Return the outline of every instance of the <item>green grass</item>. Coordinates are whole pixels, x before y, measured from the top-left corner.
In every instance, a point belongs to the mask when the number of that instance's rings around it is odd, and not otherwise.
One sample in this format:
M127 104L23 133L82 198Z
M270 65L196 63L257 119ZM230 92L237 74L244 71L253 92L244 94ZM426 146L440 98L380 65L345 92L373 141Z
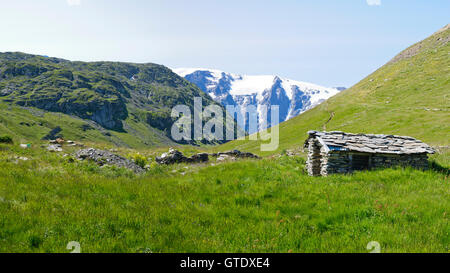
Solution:
M352 88L332 98L327 102L287 122L280 124L280 148L275 152L259 153L260 142L236 141L217 147L180 146L187 156L199 150L223 150L238 149L268 156L290 149L301 149L307 130L339 130L352 132L389 133L414 136L432 145L440 152L432 157L431 169L427 171L400 168L325 177L308 177L304 170L304 155L294 158L271 156L259 161L243 161L231 163L195 165L155 166L145 175L137 175L127 170L109 167L102 168L88 162L73 162L69 156L48 153L42 148L40 139L56 126L62 127L66 139L80 140L89 146L107 149L117 146L117 153L141 160L141 164L148 163L145 159L161 153L170 142L160 136L164 133L139 122L143 114L128 105L134 114L124 119L126 132L103 130L82 130L87 121L62 114L42 113L0 103L0 135L12 136L15 145L0 144L0 252L70 252L65 247L71 240L81 243L82 252L343 252L368 252L366 245L372 241L380 242L382 252L450 252L449 218L450 198L449 176L450 158L449 154L450 117L449 112L450 72L449 43L442 43L450 34L449 29L421 42L421 49L417 55L386 65ZM161 85L171 85L172 78L156 69L154 74L144 68L138 75L143 81L157 81L154 103L161 104L167 91L178 93ZM115 66L120 75L133 68L125 64L99 63L72 63L76 69L87 69L89 73ZM57 84L65 84L67 75L64 71L58 71ZM37 68L32 63L17 69L35 73ZM18 143L32 143L31 149L20 149ZM22 161L18 157L27 157L29 161ZM332 112L335 116L327 123Z
M287 157L213 165L155 167L147 174L139 176L123 169L103 168L84 162L73 163L59 155L47 153L37 146L27 150L4 144L0 147L0 252L70 252L65 248L69 241L79 241L83 252L280 252L367 252L366 247L370 241L379 241L382 252L450 252L449 224L450 192L448 177L443 172L432 170L424 172L410 169L390 169L321 178L309 177L304 172L304 159ZM25 156L31 160L16 162L15 156ZM441 158L437 157L438 164L442 164Z
M172 145L177 146L174 142L170 141L164 133L154 128L149 125L129 117L124 122L127 132L119 132L102 128L98 126L96 127L84 120L77 117L68 115L61 113L48 112L33 108L27 108L10 105L0 102L0 135L6 135L11 136L17 143L32 143L41 144L40 140L50 132L54 128L59 127L62 129L61 133L66 140L75 140L84 143L88 143L109 144L111 147L116 146L136 148L158 147Z
M415 56L387 64L351 88L338 94L319 106L301 115L279 125L280 135L280 145L278 150L271 152L260 152L261 141L235 141L227 143L214 150L221 150L240 149L264 155L278 153L284 149L300 148L307 137L308 130L336 130L357 133L369 133L392 134L412 136L435 146L450 146L450 44L448 40L450 36L450 27L447 30L436 34L418 44L421 48ZM327 123L333 112L335 116Z
M137 148L174 145L170 137L170 130L174 121L171 116L171 109L177 105L187 105L193 111L193 97L201 97L205 106L217 103L200 89L162 65L112 62L76 62L22 53L0 53L0 135L6 131L10 134L22 138L27 142L39 141L41 136L50 126L35 126L37 118L18 106L24 106L36 113L44 112L44 117L40 119L61 127L63 136L73 140L112 144L118 146ZM88 133L80 127L88 123L93 124L89 130L94 131ZM22 122L27 120L30 128L22 128Z

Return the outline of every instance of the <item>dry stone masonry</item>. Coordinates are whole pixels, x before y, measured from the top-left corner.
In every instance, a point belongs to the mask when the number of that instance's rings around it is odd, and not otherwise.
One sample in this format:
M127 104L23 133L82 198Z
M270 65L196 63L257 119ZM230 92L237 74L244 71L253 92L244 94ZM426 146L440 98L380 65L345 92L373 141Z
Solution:
M424 143L411 137L406 136L363 134L351 134L338 131L327 132L309 131L309 137L304 144L308 151L307 169L310 176L324 176L335 173L350 173L354 171L399 166L409 166L420 169L426 169L428 166L428 154L436 153L431 147Z

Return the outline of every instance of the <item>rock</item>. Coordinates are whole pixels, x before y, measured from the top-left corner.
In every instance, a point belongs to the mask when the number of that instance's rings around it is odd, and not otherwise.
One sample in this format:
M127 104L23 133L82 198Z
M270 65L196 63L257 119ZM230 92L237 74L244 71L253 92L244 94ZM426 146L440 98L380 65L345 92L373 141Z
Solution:
M301 155L300 151L296 150L287 150L286 152L286 156L290 157L294 157L301 156Z
M217 162L231 161L235 161L236 159L236 157L233 157L229 155L223 154L221 155L217 158Z
M183 155L183 153L175 149L171 148L168 153L163 153L160 157L156 157L156 162L159 164L168 165L180 163L201 163L208 162L209 160L209 155L206 153L202 153L196 154L190 157L187 157Z
M167 165L181 163L204 163L209 161L209 156L216 157L218 162L219 161L235 160L239 158L260 158L252 153L246 153L236 150L225 152L217 153L213 154L203 153L196 154L190 157L186 157L179 151L172 148L167 153L163 153L161 156L156 158L156 163Z
M167 165L179 163L186 162L187 158L179 151L172 148L171 147L168 153L163 153L160 157L156 157L156 162L159 164Z
M104 165L115 166L129 169L137 173L143 173L145 170L130 160L120 156L112 153L108 151L93 149L95 148L88 148L90 149L85 149L77 151L73 156L79 160L88 160L92 161L96 163L100 166L106 166Z
M65 145L71 147L75 147L79 146L80 147L84 147L84 145L70 140L66 141L65 140L61 138L58 138L54 140L49 140L49 143L55 145L61 145L59 146Z
M189 162L192 163L199 163L208 162L209 160L209 155L206 153L201 153L194 155L186 160Z
M227 156L229 156L237 158L251 158L258 159L260 158L256 155L251 153L243 152L242 152L238 150L235 150L226 152L221 152L214 154L209 154L214 157L218 157L218 158L224 155Z
M15 91L14 89L4 88L4 89L0 91L0 96L5 96L9 95Z
M62 152L63 150L62 151L62 146L59 144L51 144L47 146L47 150L50 152Z
M58 126L57 127L51 130L47 135L42 138L42 140L52 140L52 139L54 140L61 137L59 133L63 130Z
M14 162L14 164L19 164L20 161L29 161L29 158L25 157L22 157L16 156L12 159L16 160Z

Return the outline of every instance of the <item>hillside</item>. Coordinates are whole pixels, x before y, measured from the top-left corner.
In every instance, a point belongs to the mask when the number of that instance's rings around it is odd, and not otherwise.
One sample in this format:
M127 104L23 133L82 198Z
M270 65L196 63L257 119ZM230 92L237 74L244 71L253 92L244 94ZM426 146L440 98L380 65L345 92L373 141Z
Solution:
M343 88L329 88L310 83L293 80L272 75L241 75L224 72L219 70L188 68L173 69L173 71L198 86L215 100L225 106L230 105L240 107L241 111L240 117L244 120L245 112L252 107L257 110L255 115L259 120L258 128L252 130L248 125L248 121L239 124L241 128L245 128L248 133L254 133L268 127L262 121L263 117L261 111L262 107L267 107L269 110L271 105L278 105L280 108L280 121L286 121L321 103L330 97L340 92ZM269 127L278 124L276 121L268 122Z
M86 160L78 160L74 155L79 148L65 145L62 153L52 153L37 144L24 149L17 142L0 144L0 252L65 253L69 242L79 242L82 253L166 253L170 252L227 253L266 253L368 252L368 242L378 242L383 253L414 252L449 252L448 154L435 155L427 171L399 167L319 177L308 176L303 158L296 156L279 156L231 161L212 159L209 163L161 165L155 163L155 157L168 148L148 148L134 136L142 132L154 132L160 144L167 138L162 131L151 127L132 115L141 100L135 89L126 86L122 93L115 93L109 102L102 94L94 94L95 100L105 100L104 104L119 105L122 98L129 113L127 118L117 117L123 128L105 128L89 116L67 110L66 114L43 107L34 89L24 94L18 88L1 98L7 101L0 103L0 134L6 131L16 138L39 139L53 130L55 134L98 141L94 147L119 141L139 149L117 148L115 153L138 163L137 158L150 165L143 173ZM349 90L341 93L315 108L280 125L280 150L300 147L305 139L307 130L317 129L391 133L411 135L436 146L448 145L449 125L449 32L448 28L408 50ZM234 141L212 149L238 149L259 152L259 142ZM4 79L0 91L9 90L13 83L27 85L46 77L30 80L28 74ZM76 80L81 70L87 73L92 63L68 64ZM149 102L138 107L150 113L158 113ZM160 83L173 93L185 89ZM191 85L180 77L173 78L189 89ZM194 153L199 148L185 145L186 153ZM93 72L98 74L103 69L94 64ZM62 95L70 95L73 89L67 87ZM94 92L101 89L87 89L79 92ZM49 100L56 91L51 91L45 99ZM135 83L124 79L122 85ZM130 128L140 128L140 131L131 132ZM57 76L52 83L61 81Z
M138 175L128 170L111 167L100 167L91 162L74 160L55 153L48 153L38 147L25 150L13 145L0 144L0 252L69 253L65 246L72 241L80 242L83 253L112 253L223 252L275 253L300 252L357 252L368 253L367 244L372 241L380 242L382 253L403 252L437 252L448 253L450 247L448 224L449 218L448 175L434 170L392 169L326 177L310 177L302 170L305 162L301 158L287 157L237 162L193 165L156 166L144 174ZM18 155L29 160L17 160Z
M120 146L138 147L174 144L170 138L170 129L174 121L170 116L172 107L179 104L188 105L193 111L193 97L202 97L204 105L216 104L211 98L197 87L180 77L164 66L153 64L141 64L106 62L73 62L61 59L18 53L0 53L0 134L8 134L20 139L31 141L39 140L52 131L58 135L77 140L97 142L105 142Z
M287 149L300 148L307 137L307 130L334 130L358 133L376 133L406 135L414 137L435 146L446 146L441 148L448 149L449 144L450 124L450 24L433 35L405 50L388 63L351 88L342 92L316 107L299 116L279 125L280 133L280 146L277 152ZM259 153L260 141L234 141L223 145L217 149L226 150L234 148Z

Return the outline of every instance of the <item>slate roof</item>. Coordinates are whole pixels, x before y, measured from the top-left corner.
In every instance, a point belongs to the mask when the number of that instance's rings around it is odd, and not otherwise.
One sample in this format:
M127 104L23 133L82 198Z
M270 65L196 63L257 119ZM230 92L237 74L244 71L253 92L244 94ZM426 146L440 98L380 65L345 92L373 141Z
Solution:
M425 153L434 154L435 152L433 148L417 139L408 136L386 135L381 134L377 135L373 134L354 134L337 131L328 132L308 131L309 137L305 144L306 148L309 138L315 138L330 151L351 151L367 153L399 154L421 154Z

